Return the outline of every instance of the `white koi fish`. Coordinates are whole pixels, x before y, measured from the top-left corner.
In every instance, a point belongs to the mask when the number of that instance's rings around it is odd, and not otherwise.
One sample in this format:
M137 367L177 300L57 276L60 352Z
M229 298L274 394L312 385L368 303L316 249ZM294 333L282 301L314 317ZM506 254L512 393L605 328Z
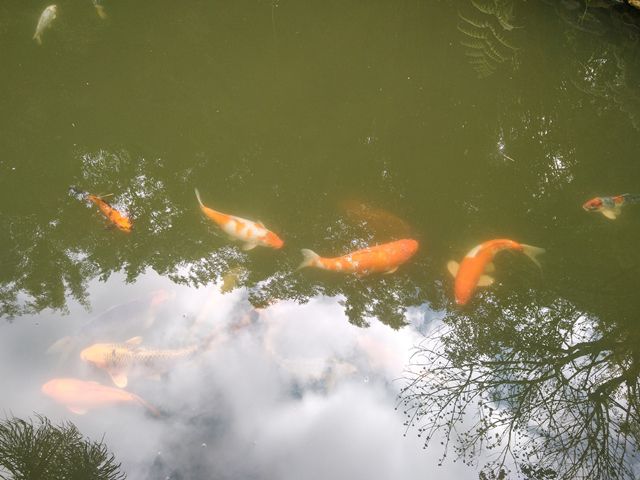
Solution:
M44 31L50 27L52 23L57 17L57 6L54 4L46 7L43 11L39 19L33 39L40 45L42 44L42 35Z

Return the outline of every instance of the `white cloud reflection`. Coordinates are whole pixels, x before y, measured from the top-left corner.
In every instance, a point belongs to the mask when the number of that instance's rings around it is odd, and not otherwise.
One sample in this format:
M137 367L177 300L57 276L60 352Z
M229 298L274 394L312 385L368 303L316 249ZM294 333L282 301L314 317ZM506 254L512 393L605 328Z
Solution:
M370 328L362 329L349 323L338 298L318 297L303 305L282 301L257 312L252 309L242 288L223 296L215 287L194 289L176 285L154 274L146 274L133 285L124 285L122 276L114 276L105 283L91 282L90 298L95 313L87 313L79 305L71 305L69 317L47 312L0 324L0 373L4 381L0 407L5 413L25 417L39 411L56 421L70 418L86 436L105 440L131 479L356 479L379 479L470 478L478 477L473 469L450 463L436 469L439 449L423 450L421 440L411 431L404 437L403 414L394 410L400 385L393 381L401 375L411 349L422 337L417 328L439 316L423 307L408 311L410 326L397 332L372 318ZM112 322L112 335L101 341L121 341L136 333L142 335L146 346L167 348L182 346L216 331L221 332L209 350L190 361L179 363L159 380L141 375L131 376L128 388L164 412L159 419L133 404L91 411L82 417L73 414L40 393L40 386L50 378L73 376L110 385L108 375L81 364L76 350L67 360L44 353L51 344L64 335L76 335L91 341L92 325L81 328L91 318L99 318L93 324ZM174 291L152 310L156 322L147 328L149 291ZM109 317L98 315L111 307Z

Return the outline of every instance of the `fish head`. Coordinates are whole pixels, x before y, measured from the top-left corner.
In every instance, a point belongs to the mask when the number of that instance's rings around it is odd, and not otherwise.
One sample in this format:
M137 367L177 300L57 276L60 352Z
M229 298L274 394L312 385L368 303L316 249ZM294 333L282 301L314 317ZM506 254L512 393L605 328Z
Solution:
M98 343L86 348L81 351L80 356L81 360L91 364L99 368L106 368L109 360L117 355L116 349L116 345L112 344Z
M413 239L404 239L406 240L402 240L401 247L401 249L409 256L413 256L411 255L415 254L419 247L419 242Z
M47 382L42 385L41 390L44 394L50 397L53 397L57 389L57 385L58 379L54 379Z
M284 245L284 241L274 233L270 231L268 231L264 238L264 240L265 244L272 248L276 249L280 249Z
M152 292L150 304L151 307L157 307L163 304L168 301L173 299L176 297L176 293L173 291L169 291L162 289Z
M126 217L122 217L117 221L116 225L118 229L127 233L130 233L132 229L132 225L131 221L127 218Z
M59 401L63 401L73 397L78 393L81 382L83 381L71 378L54 378L42 385L41 390L44 394Z
M601 197L596 197L594 198L589 200L582 205L582 208L586 211L598 211L604 207L603 203L604 203Z

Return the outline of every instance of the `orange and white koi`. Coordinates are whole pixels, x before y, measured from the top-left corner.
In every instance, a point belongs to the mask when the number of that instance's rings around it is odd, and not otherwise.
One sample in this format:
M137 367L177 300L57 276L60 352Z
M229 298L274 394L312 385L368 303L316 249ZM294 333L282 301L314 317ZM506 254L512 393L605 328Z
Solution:
M159 415L158 411L152 406L140 397L124 390L103 385L93 381L88 381L72 378L54 378L44 384L41 388L42 392L64 406L72 412L77 414L82 415L94 409L118 404L129 403L136 403L143 406L156 416Z
M334 271L349 273L354 273L361 276L373 273L394 273L400 265L406 262L416 253L419 245L417 241L412 239L404 239L359 250L336 258L325 258L308 249L302 249L304 259L298 268L311 267Z
M491 273L495 268L492 262L496 254L503 250L513 250L525 253L539 268L540 265L536 257L546 251L544 249L523 244L507 239L493 239L478 245L468 252L460 265L454 261L450 261L447 266L449 271L455 279L455 299L457 304L463 305L467 303L478 286L491 286L495 280L485 273Z
M80 354L81 359L107 372L116 386L120 388L126 387L128 383L128 374L131 369L137 367L145 367L155 369L165 368L172 362L192 355L200 349L196 345L178 349L149 349L138 346L142 341L141 337L134 337L123 343L96 343L82 350Z
M628 204L640 202L640 195L636 194L623 194L615 196L596 197L585 202L582 206L583 209L590 212L601 212L607 219L615 220L620 213L623 206Z
M229 235L232 239L240 241L244 243L243 250L250 250L258 246L262 246L279 249L283 246L284 242L273 232L269 230L260 222L256 222L217 211L205 206L201 200L199 192L195 188L195 193L202 212L209 218L219 225L223 231Z

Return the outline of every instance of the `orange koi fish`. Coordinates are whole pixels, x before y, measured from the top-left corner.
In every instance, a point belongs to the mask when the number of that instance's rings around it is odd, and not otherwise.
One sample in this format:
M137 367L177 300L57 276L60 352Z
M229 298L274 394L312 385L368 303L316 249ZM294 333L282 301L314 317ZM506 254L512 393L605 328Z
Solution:
M141 337L134 337L123 343L96 343L82 350L80 354L81 359L107 372L116 386L122 388L126 387L128 383L128 374L131 369L137 366L151 368L158 370L177 360L193 355L200 349L196 345L178 349L150 349L139 346L142 341Z
M607 219L615 220L620 213L623 206L632 203L640 203L640 195L634 194L621 194L623 195L600 197L596 197L586 202L582 205L583 209L590 212L601 212Z
M523 244L507 239L494 239L483 243L475 247L467 253L460 265L454 261L450 261L447 266L449 271L455 279L455 299L457 304L462 305L466 304L478 286L490 286L495 281L492 277L486 274L486 272L492 272L495 268L492 262L496 254L503 250L514 250L522 252L526 255L539 267L541 267L536 257L540 254L545 253L544 249Z
M136 403L142 405L155 415L159 415L159 412L152 406L140 397L132 393L117 388L105 386L93 381L85 381L73 378L55 378L44 384L41 388L42 392L64 406L72 412L81 415L92 409L123 403Z
M269 230L261 223L222 213L207 207L202 202L198 190L194 190L201 209L203 213L221 227L223 231L229 235L232 239L244 242L243 250L250 250L258 246L262 246L279 249L283 246L284 242L274 233Z
M125 216L120 212L111 206L100 197L92 194L87 194L86 199L97 205L101 212L120 230L128 233L131 232L132 226L130 219Z
M340 257L332 258L325 258L308 249L302 249L304 259L298 268L311 267L340 272L353 273L363 276L372 273L394 273L400 265L409 260L416 252L419 245L417 241L412 239L404 239L359 250Z

